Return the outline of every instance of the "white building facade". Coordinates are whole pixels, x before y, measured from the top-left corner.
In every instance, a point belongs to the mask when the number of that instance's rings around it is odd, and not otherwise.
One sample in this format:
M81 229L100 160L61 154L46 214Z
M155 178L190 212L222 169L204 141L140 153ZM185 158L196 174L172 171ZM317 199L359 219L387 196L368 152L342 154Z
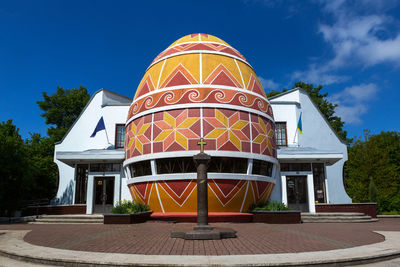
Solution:
M273 110L276 126L276 139L278 147L277 154L281 169L275 173L275 185L270 200L282 202L294 209L299 209L303 211L315 212L315 203L332 203L336 204L351 203L351 199L346 194L343 183L343 166L347 158L347 147L337 136L334 131L307 94L302 89L294 89L269 99ZM94 94L74 124L65 136L55 147L55 160L59 170L59 183L57 195L52 202L56 205L86 204L86 214L108 212L112 206L122 199L132 199L127 186L127 180L122 165L125 156L123 151L126 118L132 99L117 94L103 89ZM98 131L94 137L90 137L102 117L104 119L105 130ZM296 129L301 113L302 134Z

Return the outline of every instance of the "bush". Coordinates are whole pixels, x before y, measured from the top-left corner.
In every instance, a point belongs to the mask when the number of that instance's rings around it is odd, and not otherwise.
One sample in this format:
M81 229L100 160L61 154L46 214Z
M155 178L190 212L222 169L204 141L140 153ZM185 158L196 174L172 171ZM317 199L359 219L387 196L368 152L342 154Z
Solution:
M123 200L119 202L118 202L116 206L112 208L112 211L110 211L114 214L129 214L147 211L149 210L149 206L148 205L133 201L127 200Z
M279 211L290 210L285 204L280 202L274 201L270 201L265 204L260 203L256 205L252 205L250 208L250 211Z
M399 211L393 210L395 211L386 212L388 211L381 212L381 215L400 215L400 211Z

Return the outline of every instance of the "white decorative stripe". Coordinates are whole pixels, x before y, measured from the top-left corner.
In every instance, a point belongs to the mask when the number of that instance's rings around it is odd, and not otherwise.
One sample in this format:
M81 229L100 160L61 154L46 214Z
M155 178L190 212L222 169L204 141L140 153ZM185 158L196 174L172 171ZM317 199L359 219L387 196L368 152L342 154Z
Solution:
M130 184L146 182L160 181L183 180L195 180L197 177L197 173L177 173L173 174L167 174L153 175L137 177L128 179L127 182L128 186ZM207 173L208 179L216 179L233 180L237 180L258 181L267 182L275 184L275 179L272 177L257 175L251 175L232 173Z
M172 57L188 54L195 54L199 53L210 54L220 55L230 57L239 60L247 65L254 70L252 66L245 60L237 56L227 53L217 51L205 50L189 50L191 51L186 51L178 52L165 56L152 63L151 64L146 70L146 71L154 65L161 61Z
M227 104L209 103L189 103L185 104L171 105L155 108L153 108L139 113L133 116L127 121L125 125L127 126L134 120L138 118L143 116L161 111L173 110L176 109L199 108L219 108L235 110L243 111L259 115L273 122L275 122L273 118L269 115L261 111L254 109L240 106L236 105Z
M161 93L166 91L170 91L182 89L196 89L207 88L224 89L237 91L250 94L256 96L269 103L270 104L269 100L265 97L264 96L250 90L236 87L232 86L221 85L203 84L191 84L189 85L183 85L167 87L155 90L145 94L133 100L132 103L133 104L143 98L145 98L154 94Z
M228 48L230 48L234 50L239 53L239 51L233 47L227 44L222 43L218 42L210 41L204 41L201 40L197 41L193 41L178 43L174 45L169 47L163 51L161 53L169 49L186 44L215 44L224 46Z
M171 152L162 152L137 156L128 159L123 162L123 167L127 167L129 164L141 161L156 159L163 158L189 157L192 157L199 152L197 151L175 151ZM270 162L274 164L278 164L278 160L273 157L264 155L245 152L222 151L208 150L207 149L206 153L213 157L232 157L248 159L257 159Z

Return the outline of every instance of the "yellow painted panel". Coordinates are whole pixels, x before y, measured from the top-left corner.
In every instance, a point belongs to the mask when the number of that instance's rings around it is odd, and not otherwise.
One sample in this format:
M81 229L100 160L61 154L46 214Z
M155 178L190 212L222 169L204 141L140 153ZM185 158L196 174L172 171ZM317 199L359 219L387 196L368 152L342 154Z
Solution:
M254 77L255 74L251 67L244 63L238 60L237 61L238 65L240 69L245 84L245 88L247 88L250 80L251 75L253 75Z
M215 139L219 137L219 136L227 131L227 129L215 129L213 130L208 134L204 137L207 138Z
M141 81L138 86L135 95L135 99L138 92L138 89L141 88L142 85L145 81L148 75L150 75L151 80L155 89L157 88L157 84L159 77L160 72L163 64L163 61L160 61L147 70Z
M163 83L167 78L179 65L180 64L192 75L197 82L200 80L200 76L199 65L200 67L199 59L199 55L197 54L185 54L183 55L175 56L167 59L159 82L159 86L160 88Z
M211 54L202 54L202 70L203 68L202 75L203 83L217 67L221 64L229 71L241 86L243 89L243 85L239 70L233 58L226 56Z

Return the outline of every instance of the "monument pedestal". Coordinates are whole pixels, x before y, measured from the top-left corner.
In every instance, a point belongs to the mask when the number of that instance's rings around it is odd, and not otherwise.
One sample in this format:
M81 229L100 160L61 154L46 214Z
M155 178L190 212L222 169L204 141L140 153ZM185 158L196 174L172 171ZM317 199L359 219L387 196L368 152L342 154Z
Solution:
M236 236L236 231L235 231L231 229L219 228L215 228L208 225L208 229L202 228L197 228L196 226L192 229L185 229L173 231L171 231L171 237L174 238L181 238L187 240L218 240L226 238L235 238Z

